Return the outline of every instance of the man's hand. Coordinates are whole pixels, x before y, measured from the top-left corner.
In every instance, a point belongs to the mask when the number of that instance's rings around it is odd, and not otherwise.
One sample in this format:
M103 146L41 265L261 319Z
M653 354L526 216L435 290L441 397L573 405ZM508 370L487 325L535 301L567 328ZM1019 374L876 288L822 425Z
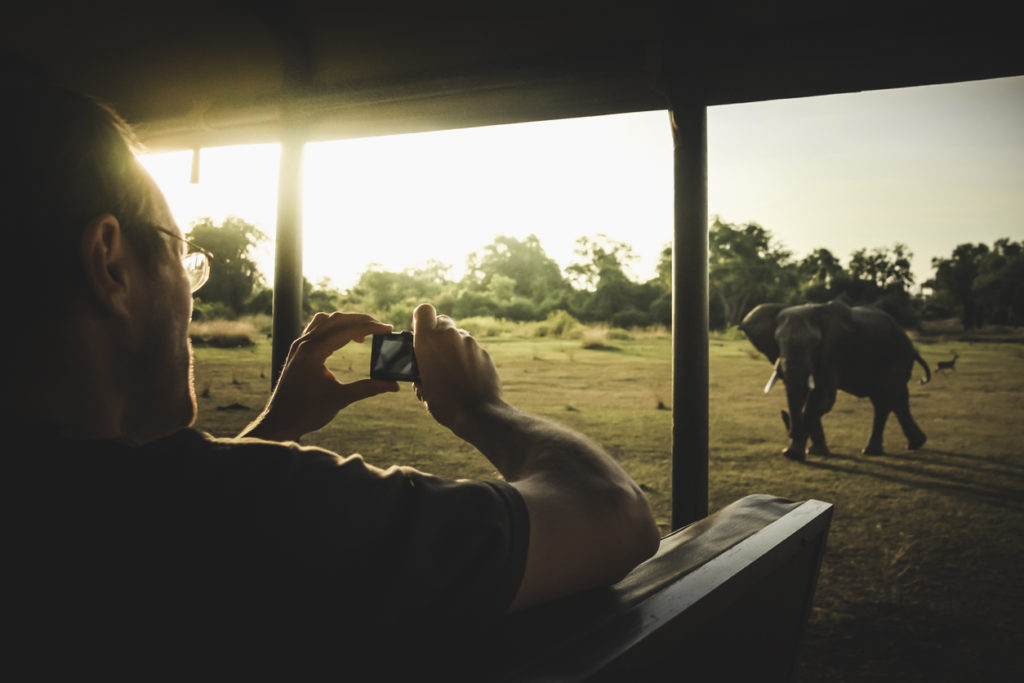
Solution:
M564 426L517 409L502 400L498 374L488 354L447 316L438 316L430 304L421 304L414 313L414 347L421 379L417 394L433 417L479 450L521 495L530 517L529 548L524 576L510 608L520 609L578 591L612 583L656 551L660 537L645 495L618 463L600 445Z
M364 379L342 384L325 365L327 358L350 341L363 342L367 335L391 332L394 326L378 322L368 315L336 312L332 314L317 313L306 327L302 335L291 344L280 378L263 413L239 435L275 440L297 440L303 435L322 427L332 420L341 409L356 401L386 392L399 391L398 382L369 379Z
M502 403L499 377L488 353L464 330L456 328L455 323L446 315L438 315L431 304L422 304L415 309L413 319L414 349L420 374L420 382L415 392L434 419L465 439L465 428L480 411Z

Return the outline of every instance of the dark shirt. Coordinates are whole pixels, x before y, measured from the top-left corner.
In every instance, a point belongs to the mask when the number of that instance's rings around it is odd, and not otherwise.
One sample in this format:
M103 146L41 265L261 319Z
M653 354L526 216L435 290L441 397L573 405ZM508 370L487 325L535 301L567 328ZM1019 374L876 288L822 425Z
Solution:
M202 680L268 679L291 680L325 670L352 671L401 650L401 644L487 623L505 612L523 576L528 540L528 514L520 495L505 482L449 481L401 467L379 470L357 456L343 458L324 450L252 440L217 439L193 430L184 430L153 443L134 447L110 441L72 441L50 438L9 441L0 460L0 497L3 551L2 617L7 635L0 650L0 668L28 666L38 673L73 672L77 680L94 671L103 678Z

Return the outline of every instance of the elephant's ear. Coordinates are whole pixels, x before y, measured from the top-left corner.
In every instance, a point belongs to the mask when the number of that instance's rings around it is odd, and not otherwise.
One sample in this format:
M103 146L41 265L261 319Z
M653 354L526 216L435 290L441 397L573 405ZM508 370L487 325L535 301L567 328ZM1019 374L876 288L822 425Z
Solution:
M821 360L826 366L831 367L834 361L835 355L844 353L850 343L853 336L854 326L853 314L851 308L843 302L838 300L833 300L822 306L821 311L823 317L820 323L822 333L821 352Z
M751 343L773 363L779 358L779 349L775 337L777 315L787 306L776 303L766 303L759 305L753 309L744 317L739 326Z

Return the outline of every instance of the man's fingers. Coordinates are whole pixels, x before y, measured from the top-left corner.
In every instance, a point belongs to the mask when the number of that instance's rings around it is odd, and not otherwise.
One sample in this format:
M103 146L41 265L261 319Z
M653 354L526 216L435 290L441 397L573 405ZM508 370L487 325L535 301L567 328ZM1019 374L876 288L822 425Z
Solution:
M346 405L367 398L383 393L396 392L400 390L399 382L373 379L362 379L346 384L340 385L340 392Z
M388 333L394 329L392 325L378 322L366 316L366 319L334 318L321 322L317 329L302 336L293 343L297 347L303 347L312 358L320 362L325 361L330 355L350 341L362 342L368 335Z
M303 334L311 332L321 325L325 320L329 319L329 315L323 312L317 312L304 329Z

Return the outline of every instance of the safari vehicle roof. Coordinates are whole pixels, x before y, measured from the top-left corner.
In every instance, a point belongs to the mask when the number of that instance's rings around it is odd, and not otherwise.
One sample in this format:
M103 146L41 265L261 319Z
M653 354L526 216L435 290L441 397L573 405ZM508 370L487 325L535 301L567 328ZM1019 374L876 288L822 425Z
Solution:
M394 1L353 3L339 0L179 0L175 2L22 2L7 10L1 26L0 65L4 72L50 78L110 101L134 125L152 151L277 140L283 109L304 117L310 139L330 139L670 108L669 90L711 105L1009 76L1024 73L1022 42L1008 2L953 3L917 0L843 2L738 0L700 3L663 0L587 0L459 3Z
M302 142L663 109L673 110L676 127L676 203L673 335L673 527L706 516L708 497L706 106L1023 75L1024 52L1013 2L982 0L955 4L946 0L745 0L690 2L663 0L525 0L516 3L362 2L311 0L179 0L175 2L57 2L23 0L0 17L0 78L51 80L109 101L133 125L151 152L282 140L275 279L273 377L282 367L290 341L301 329L301 192L296 179Z

